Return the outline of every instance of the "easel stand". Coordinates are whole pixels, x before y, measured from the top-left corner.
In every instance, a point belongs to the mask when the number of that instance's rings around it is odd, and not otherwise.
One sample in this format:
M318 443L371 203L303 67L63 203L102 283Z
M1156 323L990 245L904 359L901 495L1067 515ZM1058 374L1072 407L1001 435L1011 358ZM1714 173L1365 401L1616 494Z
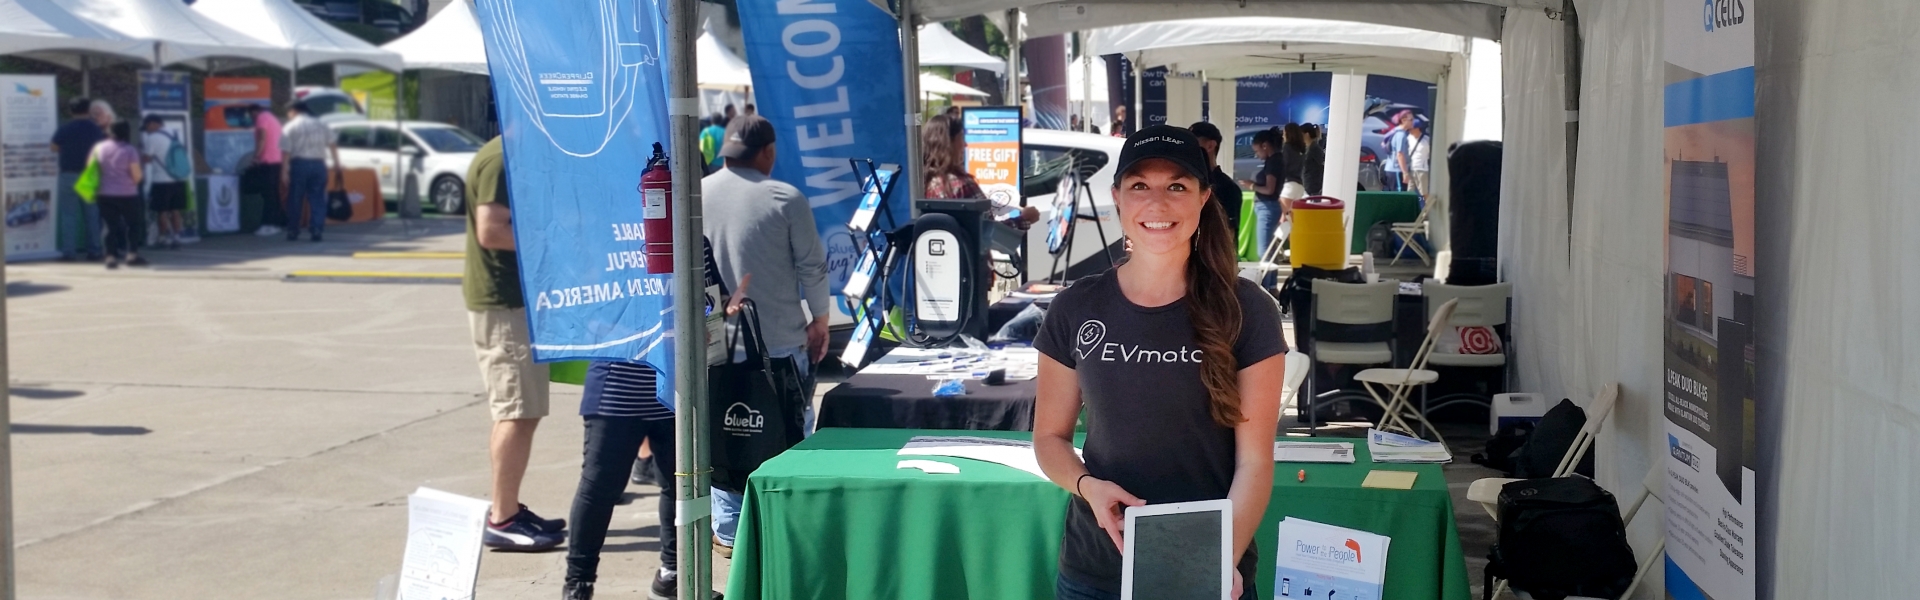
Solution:
M1101 241L1102 251L1106 254L1110 268L1118 263L1099 216L1097 205L1093 199L1084 174L1073 170L1063 176L1071 180L1065 192L1072 197L1068 203L1073 214L1072 220L1067 224L1061 251L1055 254L1050 268L1047 283L1058 284L1069 283L1071 279L1068 275L1074 264L1072 259L1074 243L1081 221L1091 221ZM1085 208L1081 208L1083 201Z

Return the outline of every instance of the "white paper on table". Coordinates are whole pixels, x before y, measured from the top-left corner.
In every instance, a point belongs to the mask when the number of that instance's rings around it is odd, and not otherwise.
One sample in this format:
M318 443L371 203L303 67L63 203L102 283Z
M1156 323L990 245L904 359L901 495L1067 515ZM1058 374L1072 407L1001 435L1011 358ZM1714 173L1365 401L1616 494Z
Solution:
M1372 428L1368 433L1368 446L1373 462L1384 463L1449 463L1454 459L1444 444L1378 430Z
M490 506L489 502L421 486L408 499L408 535L399 585L399 600L431 600L472 598L474 594L482 548L482 536Z
M1355 462L1354 444L1350 442L1274 442L1274 462L1320 463L1341 463L1350 464Z
M897 454L903 456L936 456L971 459L1003 465L1030 473L1044 480L1046 476L1039 466L1031 441L1026 440L965 436L914 436ZM1075 449L1077 456L1081 450Z

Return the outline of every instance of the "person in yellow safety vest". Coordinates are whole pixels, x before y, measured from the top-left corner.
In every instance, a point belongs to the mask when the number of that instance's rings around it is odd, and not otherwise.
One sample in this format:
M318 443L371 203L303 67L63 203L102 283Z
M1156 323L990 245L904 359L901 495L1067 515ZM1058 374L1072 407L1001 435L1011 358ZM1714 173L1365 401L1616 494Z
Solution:
M701 153L705 162L705 173L710 174L719 169L721 165L721 159L718 152L724 140L727 118L720 113L714 113L710 116L702 119L702 129L699 136Z

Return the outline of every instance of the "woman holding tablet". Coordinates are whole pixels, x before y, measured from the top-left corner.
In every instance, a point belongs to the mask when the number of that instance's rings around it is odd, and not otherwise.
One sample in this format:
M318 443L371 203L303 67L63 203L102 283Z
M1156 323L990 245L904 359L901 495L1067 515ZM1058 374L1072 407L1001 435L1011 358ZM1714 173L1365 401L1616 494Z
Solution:
M1208 164L1196 138L1184 129L1155 125L1129 136L1120 154L1114 196L1131 253L1123 264L1100 275L1081 279L1057 297L1034 345L1042 353L1033 447L1047 477L1070 493L1057 588L1059 600L1120 599L1124 513L1128 506L1227 499L1233 503L1234 597L1253 598L1252 574L1258 561L1251 542L1272 492L1272 454L1286 351L1277 305L1256 284L1237 278L1234 250L1219 204L1207 201ZM1088 408L1083 460L1074 453L1075 424L1083 406Z

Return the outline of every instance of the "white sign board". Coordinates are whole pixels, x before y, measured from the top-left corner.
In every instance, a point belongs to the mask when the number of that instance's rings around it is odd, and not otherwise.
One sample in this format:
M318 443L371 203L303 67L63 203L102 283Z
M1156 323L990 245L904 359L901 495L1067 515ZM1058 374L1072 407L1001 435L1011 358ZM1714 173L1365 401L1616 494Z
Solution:
M409 497L408 536L399 585L399 600L435 600L468 599L473 597L482 549L482 537L490 504L485 501L422 487Z
M0 210L4 210L4 256L6 262L57 257L59 253L56 244L58 161L49 144L59 124L54 77L41 75L0 75Z

